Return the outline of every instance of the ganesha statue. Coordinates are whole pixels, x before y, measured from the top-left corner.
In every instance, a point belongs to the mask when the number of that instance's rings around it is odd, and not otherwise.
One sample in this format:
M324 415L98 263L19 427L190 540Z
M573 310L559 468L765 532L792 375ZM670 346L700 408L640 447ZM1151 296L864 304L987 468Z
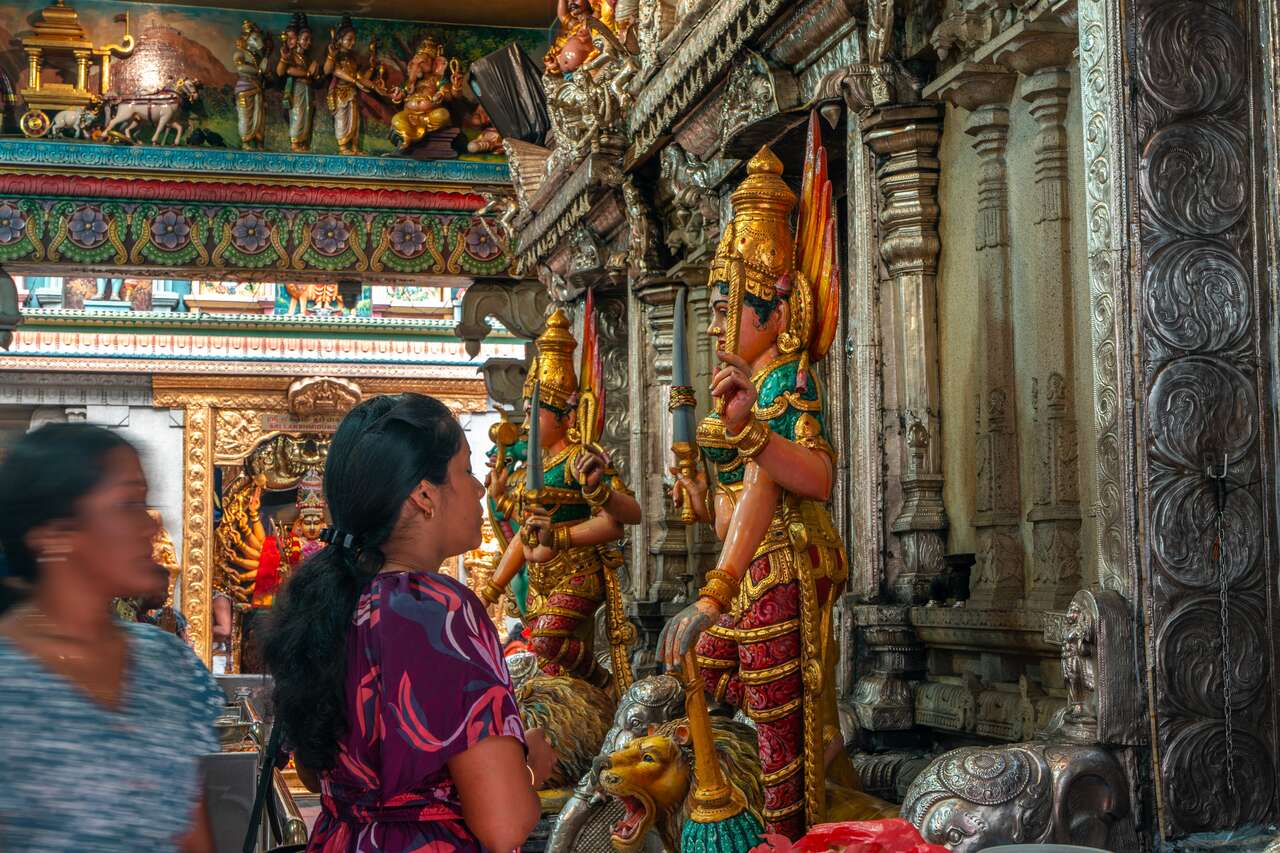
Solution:
M947 846L954 853L974 853L1004 844L1060 843L1114 851L1137 850L1137 841L1131 816L1128 782L1122 767L1110 753L1101 747L1043 743L1026 743L1000 747L971 747L954 750L936 759L909 787L901 814L919 830L926 842Z
M448 102L461 95L464 75L457 60L446 58L442 44L432 36L427 36L421 42L413 58L408 62L405 84L392 93L392 101L401 105L402 109L391 118L392 139L400 153L406 152L423 140L427 135L449 127L452 123Z

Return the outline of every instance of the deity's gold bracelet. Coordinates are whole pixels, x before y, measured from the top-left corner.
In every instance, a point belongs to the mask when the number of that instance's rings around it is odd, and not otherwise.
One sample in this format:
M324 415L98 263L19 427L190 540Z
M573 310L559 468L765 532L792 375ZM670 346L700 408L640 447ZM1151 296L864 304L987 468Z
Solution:
M736 435L730 435L726 432L726 439L736 447L741 458L746 459L753 459L761 453L772 437L772 432L765 423L753 417L747 427Z
M479 595L484 602L490 605L497 604L504 592L496 586L491 580L485 584L481 589Z
M714 569L707 572L704 585L699 591L699 596L712 599L719 605L722 611L728 611L731 607L739 586L739 581L726 571L718 569Z
M608 485L602 480L595 489L589 492L584 491L583 496L589 504L594 508L601 508L607 504L611 496L612 492Z
M571 527L568 525L554 529L554 534L553 549L558 553L562 553L572 548L571 531Z

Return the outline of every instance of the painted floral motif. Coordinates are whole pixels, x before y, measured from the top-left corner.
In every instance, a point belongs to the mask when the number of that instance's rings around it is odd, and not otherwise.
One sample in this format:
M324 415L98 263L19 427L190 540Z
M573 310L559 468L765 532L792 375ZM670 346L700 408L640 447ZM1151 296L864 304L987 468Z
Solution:
M75 244L84 248L91 249L101 245L107 238L108 222L99 208L86 206L78 209L73 213L68 223L68 231L69 239Z
M425 250L427 236L419 221L413 218L406 217L399 220L391 230L389 239L394 252L404 258L415 258Z
M488 227L481 223L477 222L468 229L464 237L466 251L473 257L482 261L492 260L503 251Z
M346 249L350 233L348 226L335 215L327 215L316 222L312 228L311 237L313 245L321 254L332 257L339 254Z
M260 216L253 213L246 213L239 218L232 228L232 244L240 251L251 255L256 254L265 249L269 241L270 225Z
M151 226L151 234L153 242L161 248L167 251L173 251L187 244L190 239L191 227L186 217L177 211L171 209L166 210L156 217Z
M22 238L26 227L27 219L26 215L8 203L0 204L0 245L12 244Z

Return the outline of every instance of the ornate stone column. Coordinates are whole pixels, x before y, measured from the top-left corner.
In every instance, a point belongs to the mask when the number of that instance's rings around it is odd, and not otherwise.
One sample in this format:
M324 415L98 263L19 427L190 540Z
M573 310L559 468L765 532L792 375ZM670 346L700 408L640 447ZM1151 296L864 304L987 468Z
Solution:
M895 598L904 602L925 600L931 581L943 571L945 517L940 442L941 397L939 383L936 278L939 244L937 188L940 168L937 154L942 122L942 105L920 103L885 107L871 112L862 122L865 143L882 158L876 174L882 198L879 214L880 252L890 277L882 296L892 302L897 370L884 381L895 384L898 422L905 437L904 452L889 460L889 476L901 484L902 504L890 527L896 539L886 578Z
M1024 75L1020 91L1038 128L1034 146L1036 191L1034 223L1030 231L1033 288L1026 295L1034 301L1036 315L1053 319L1053 323L1037 330L1030 347L1034 355L1035 466L1033 507L1028 515L1033 527L1033 563L1026 594L1028 607L1039 610L1065 607L1081 583L1079 534L1080 522L1077 433L1073 402L1075 337L1072 280L1071 223L1067 179L1067 143L1065 121L1071 88L1070 75L1066 67L1077 44L1074 30L1050 19L1030 23L1022 21L1003 33L981 54Z
M633 579L633 591L637 598L668 602L686 595L688 579L686 530L667 495L665 471L671 440L671 418L667 406L671 377L675 293L686 284L678 279L661 279L638 284L631 288L643 314L640 351L633 354L630 392L632 413L646 412L648 416L631 418L633 437L638 433L641 445L635 457L642 467L638 480L645 482L641 501L645 518L635 539L644 552L636 554L637 562L644 558L650 571Z
M961 62L925 91L969 112L965 129L981 162L976 178L977 218L975 249L977 254L979 314L983 324L983 340L978 352L979 378L975 519L977 560L971 583L971 607L1008 609L1023 597L1024 570L1023 549L1020 526L1021 506L1013 336L1008 199L1008 176L1005 156L1008 142L1009 122L1008 102L1017 79L998 65Z
M1208 4L1154 0L1079 0L1080 44L1098 438L1100 573L1104 583L1128 594L1144 636L1130 647L1146 683L1152 744L1141 780L1154 814L1155 848L1201 848L1197 834L1274 823L1280 818L1277 692L1277 606L1276 422L1277 328L1272 297L1277 213L1264 189L1275 182L1274 63L1280 40L1259 4ZM1264 48L1272 74L1257 55Z

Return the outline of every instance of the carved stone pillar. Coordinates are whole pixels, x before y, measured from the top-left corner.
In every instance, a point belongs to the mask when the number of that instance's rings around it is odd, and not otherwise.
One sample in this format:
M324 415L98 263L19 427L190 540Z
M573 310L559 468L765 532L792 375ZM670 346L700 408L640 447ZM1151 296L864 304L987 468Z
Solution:
M1073 317L1070 203L1068 198L1066 116L1072 83L1065 66L1077 44L1074 31L1053 20L1033 23L1021 23L1002 34L989 50L992 59L1024 75L1021 92L1038 127L1034 145L1036 190L1034 223L1029 231L1032 269L1029 278L1036 286L1027 291L1037 316L1055 318L1051 326L1038 330L1029 348L1034 354L1035 470L1034 505L1028 516L1033 525L1033 563L1027 590L1027 605L1033 609L1064 608L1081 582L1079 537L1080 523L1077 434L1073 400L1075 335Z
M1274 57L1280 55L1275 2L1214 4L1152 0L1079 0L1080 47L1098 430L1099 528L1104 582L1128 593L1145 640L1129 647L1146 682L1151 741L1141 800L1154 808L1155 849L1209 847L1198 834L1275 823L1280 817L1276 692L1280 660L1275 613L1280 604L1275 581L1277 526L1275 485L1276 317L1272 298L1278 214L1267 188L1276 184L1275 123L1276 94Z
M636 540L643 542L643 554L637 553L636 558L646 560L650 570L643 579L638 575L633 580L633 590L638 598L669 601L685 597L690 573L687 564L688 547L685 524L681 523L668 497L665 476L671 441L671 417L667 407L671 376L675 294L685 284L676 278L640 283L631 289L641 307L643 325L641 351L632 360L631 398L633 412L646 412L648 416L631 418L633 436L639 428L641 445L637 457L644 486L641 502L644 515L643 530Z
M976 178L977 220L975 247L978 275L976 296L983 325L983 340L978 352L979 377L975 519L977 560L971 582L971 606L986 608L1010 608L1023 597L1023 549L1020 526L1021 506L1013 336L1008 199L1008 173L1005 159L1009 129L1008 102L1017 78L998 66L962 62L926 90L969 112L965 129L981 162Z
M896 384L897 419L905 436L905 452L889 462L889 474L901 483L902 505L890 528L897 541L888 569L888 584L897 600L907 602L925 600L931 581L943 571L945 517L940 442L941 395L939 383L936 275L939 249L937 189L940 169L937 152L942 122L941 105L921 103L886 107L871 112L862 122L865 143L882 158L877 173L882 202L879 214L880 253L890 274L881 298L892 300L897 361L895 375L884 380Z
M923 678L925 667L925 649L917 640L909 619L909 607L865 605L850 608L862 642L865 646L865 656L859 667L862 673L853 690L852 705L860 727L867 732L875 733L908 731L915 725L913 682ZM853 665L853 657L846 658L847 665Z

